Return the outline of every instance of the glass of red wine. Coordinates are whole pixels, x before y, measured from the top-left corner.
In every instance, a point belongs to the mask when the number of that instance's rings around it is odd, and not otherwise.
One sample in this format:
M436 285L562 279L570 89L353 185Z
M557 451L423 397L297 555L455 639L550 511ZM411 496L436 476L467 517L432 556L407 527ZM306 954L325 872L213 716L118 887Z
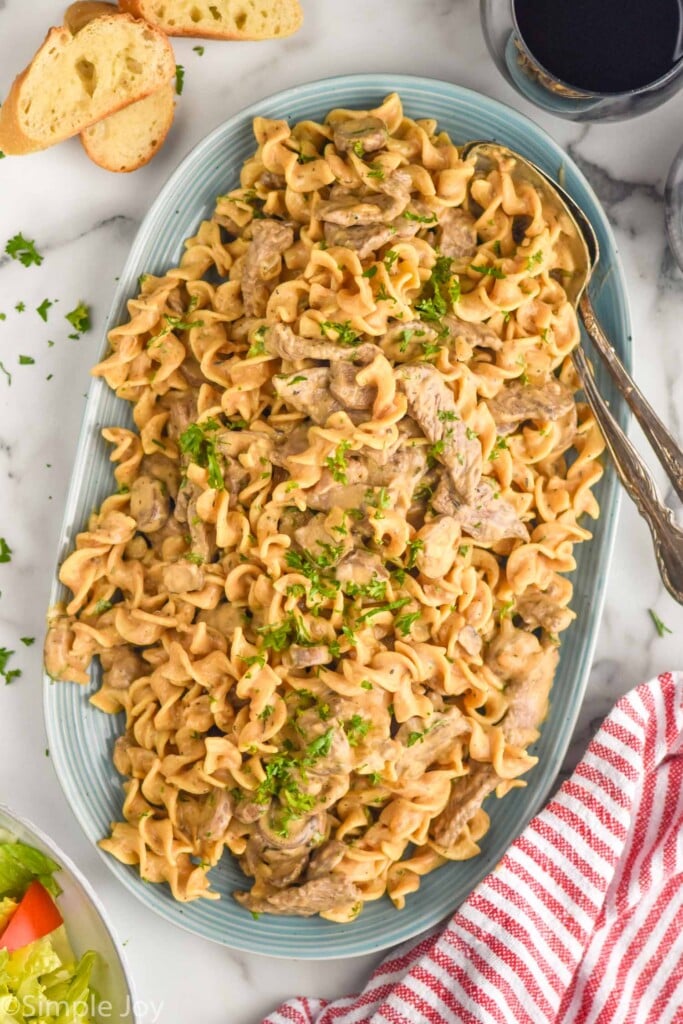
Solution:
M626 119L658 106L683 86L683 0L480 0L481 21L487 45L500 71L524 97L552 114L578 121L602 121Z

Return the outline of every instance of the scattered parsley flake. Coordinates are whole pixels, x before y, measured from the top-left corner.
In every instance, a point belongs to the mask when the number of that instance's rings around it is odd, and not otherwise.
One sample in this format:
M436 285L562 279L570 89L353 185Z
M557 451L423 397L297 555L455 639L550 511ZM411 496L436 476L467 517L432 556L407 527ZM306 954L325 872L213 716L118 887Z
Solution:
M428 216L424 216L405 210L402 215L405 219L425 224L430 224L437 223L437 217L435 213Z
M221 429L221 424L212 417L200 423L192 423L179 436L179 444L182 453L188 455L193 463L208 469L209 486L215 489L223 489L225 485L224 479L216 447L215 432Z
M4 537L0 537L0 563L7 563L11 562L12 550Z
M335 481L342 484L347 484L348 480L346 471L348 467L348 463L346 459L346 453L350 446L350 442L346 441L342 441L337 447L333 455L326 457L325 464L330 470Z
M5 248L5 253L13 259L18 260L26 267L33 265L40 266L43 261L43 256L37 251L34 241L27 239L19 232L7 242Z
M373 178L379 180L383 180L385 176L384 170L382 166L376 163L372 164L370 170L367 171L368 177Z
M175 89L177 95L181 95L183 91L185 70L183 65L177 64L175 70Z
M352 148L355 155L361 160L365 155L365 148L362 140L358 140L353 143Z
M400 632L402 636L410 633L413 623L420 618L421 614L418 610L417 612L406 613L396 619L394 625L396 630Z
M22 301L20 301L15 304L15 309L18 313L22 313L25 311L26 307L25 303Z
M195 51L200 57L204 55L205 51L205 47L201 45L200 45L192 47L194 53Z
M11 386L12 382L12 375L7 370L2 362L0 360L0 371L6 376L8 381L8 385Z
M352 327L350 321L341 322L323 321L320 324L320 329L325 337L329 337L329 332L333 332L337 335L336 339L331 338L341 345L356 346L359 342L359 334Z
M19 365L31 365L35 364L35 360L33 357L26 355L19 355L18 359Z
M666 626L657 614L653 609L648 609L649 614L656 629L658 635L661 639L667 634L672 634L673 632L670 628Z
M528 271L532 271L535 265L542 263L543 259L543 253L540 249L531 256L527 258L526 263L526 268Z
M394 250L390 250L383 256L383 261L384 265L389 273L391 273L394 265L399 257L399 253Z
M81 334L91 329L90 314L89 308L82 300L74 309L65 315L65 319L72 325L77 333Z
M470 269L479 274L492 277L496 279L505 279L507 275L503 271L496 267L490 267L482 265L476 265L470 264Z
M18 669L8 669L8 665L11 658L15 652L3 647L0 650L0 678L4 679L5 684L8 685L21 676L22 672Z
M377 271L377 265L372 265L362 272L362 277L370 279L376 275Z
M496 460L501 451L509 449L505 437L498 436L489 454L488 459L490 461L494 461Z
M54 302L46 298L45 298L41 304L36 308L36 311L43 321L47 323L48 315L48 311L54 304Z

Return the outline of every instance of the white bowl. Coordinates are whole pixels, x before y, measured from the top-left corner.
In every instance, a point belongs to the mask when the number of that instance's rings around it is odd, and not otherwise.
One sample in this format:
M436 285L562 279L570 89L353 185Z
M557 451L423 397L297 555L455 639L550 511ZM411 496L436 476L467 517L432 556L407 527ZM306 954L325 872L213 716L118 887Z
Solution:
M91 980L101 1006L100 1020L123 1024L137 1024L134 993L128 969L111 925L107 921L105 910L87 880L69 858L42 832L31 823L15 815L9 808L0 804L0 829L12 838L36 848L50 857L61 866L56 878L62 890L57 902L74 952L79 957L89 950L95 950L99 955Z

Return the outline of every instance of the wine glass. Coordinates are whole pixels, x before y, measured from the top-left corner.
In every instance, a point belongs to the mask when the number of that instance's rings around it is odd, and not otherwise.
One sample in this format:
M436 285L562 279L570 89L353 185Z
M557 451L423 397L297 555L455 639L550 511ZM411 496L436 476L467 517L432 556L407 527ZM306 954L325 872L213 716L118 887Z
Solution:
M511 85L528 100L551 114L577 121L614 121L629 118L658 106L675 93L683 84L683 58L677 60L667 72L655 80L641 87L622 92L593 92L575 87L557 77L541 65L524 43L518 25L513 0L480 0L480 13L483 32L489 50L498 68Z

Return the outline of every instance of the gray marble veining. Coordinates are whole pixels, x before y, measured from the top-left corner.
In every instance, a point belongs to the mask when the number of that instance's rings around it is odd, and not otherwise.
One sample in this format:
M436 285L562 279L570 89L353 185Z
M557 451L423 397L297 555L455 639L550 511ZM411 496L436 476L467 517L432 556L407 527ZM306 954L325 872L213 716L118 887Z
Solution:
M28 158L0 160L0 249L18 231L35 240L45 259L43 266L26 268L0 255L0 359L13 381L0 374L0 531L13 549L12 563L0 565L0 644L15 650L14 662L24 677L0 691L0 777L12 784L0 789L0 798L44 827L82 867L109 907L144 999L164 1003L163 1024L200 1020L207 1024L253 1024L282 997L300 991L331 997L358 988L376 958L318 964L270 960L231 952L170 927L148 913L116 882L80 832L46 758L41 708L40 640L65 499L91 367L99 351L113 286L140 220L169 173L196 141L227 117L257 98L301 82L337 73L393 71L444 78L497 97L533 117L566 147L590 180L612 221L630 287L637 380L680 436L683 425L683 276L670 258L663 229L662 194L668 167L681 142L683 95L632 124L580 127L537 113L507 86L492 67L479 29L477 7L471 0L355 0L343 6L335 0L303 0L307 24L297 36L283 42L206 44L203 58L192 51L193 40L176 40L177 60L185 66L185 87L170 140L156 160L133 176L112 176L89 163L77 140ZM656 573L647 530L628 501L624 500L604 615L588 691L564 770L570 771L611 703L635 683L683 662L683 611L666 595ZM0 0L0 97L6 95L12 75L24 65L63 8L50 0ZM78 341L67 339L71 328L62 317L82 299L93 307L93 330ZM654 608L672 632L659 639L647 609ZM55 302L45 324L35 311L46 296ZM20 636L37 636L34 647L22 647ZM18 365L21 353L36 359L33 365Z

